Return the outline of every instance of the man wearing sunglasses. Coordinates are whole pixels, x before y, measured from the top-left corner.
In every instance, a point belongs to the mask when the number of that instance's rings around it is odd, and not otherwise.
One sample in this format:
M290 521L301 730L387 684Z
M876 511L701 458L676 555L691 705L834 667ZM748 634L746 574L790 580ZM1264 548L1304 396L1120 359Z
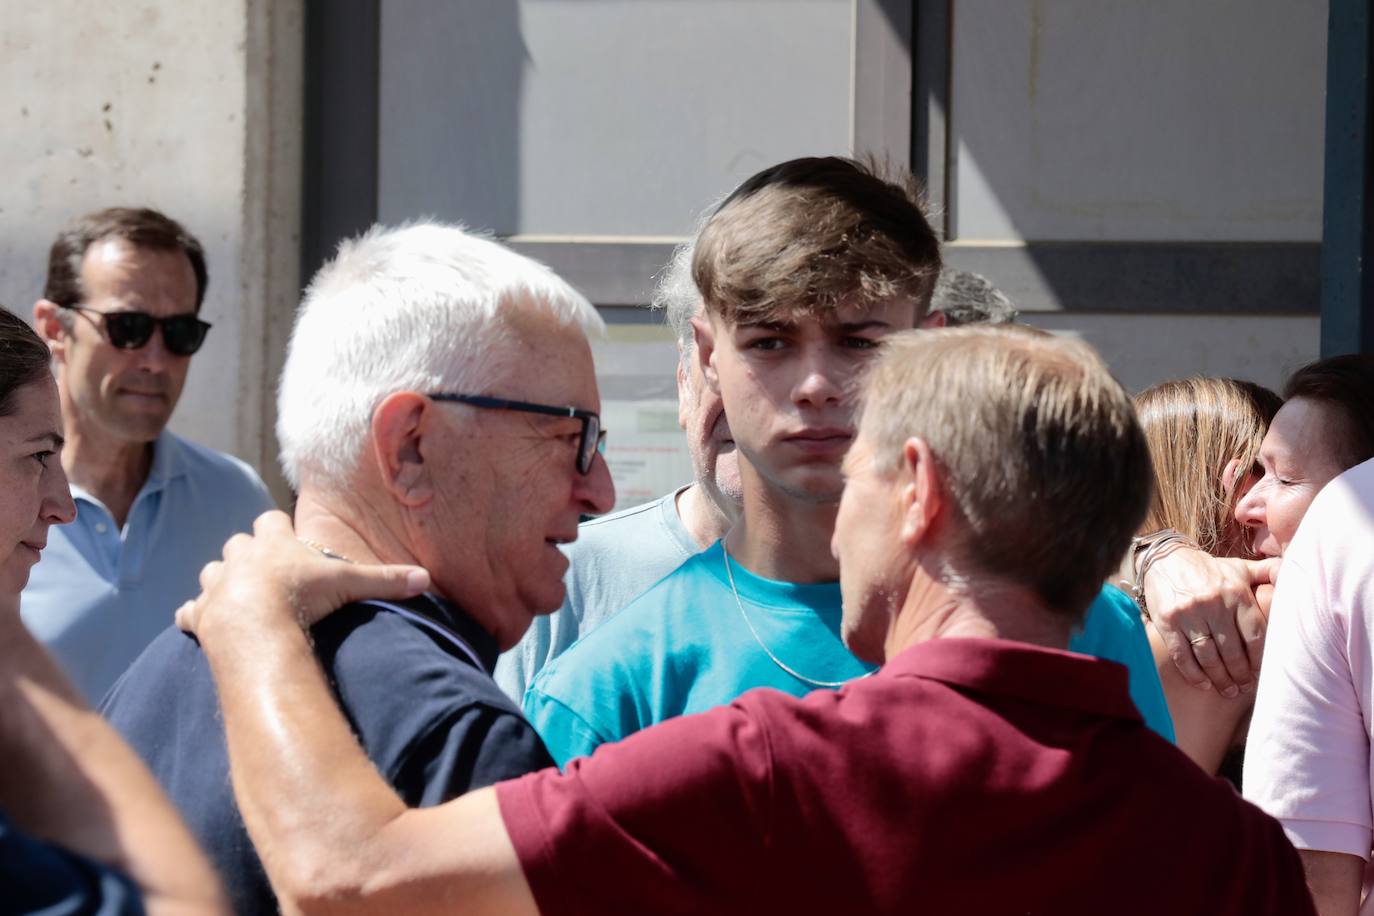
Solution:
M233 533L250 529L254 517L273 503L257 474L244 462L182 439L166 429L185 383L192 355L201 347L211 326L199 316L208 279L202 245L177 222L151 209L113 208L82 216L61 232L52 246L44 295L34 309L36 328L52 350L67 440L61 456L79 510L74 524L52 528L49 543L23 594L24 621L56 657L89 701L96 703L125 668L167 624L176 605L196 592L198 571Z
M592 305L547 269L490 241L445 225L422 224L375 230L345 244L313 281L299 310L279 388L278 427L283 469L297 492L296 534L340 569L357 574L378 563L415 562L429 570L431 590L406 602L357 601L312 634L314 650L374 767L409 804L424 807L552 763L540 738L490 677L498 652L515 644L535 616L560 606L568 563L559 547L577 536L579 517L607 512L615 499L609 471L600 453L599 402L587 335L604 327ZM194 641L170 626L116 684L101 709L156 775L220 870L237 914L277 913L276 901L234 805L220 713L208 662Z

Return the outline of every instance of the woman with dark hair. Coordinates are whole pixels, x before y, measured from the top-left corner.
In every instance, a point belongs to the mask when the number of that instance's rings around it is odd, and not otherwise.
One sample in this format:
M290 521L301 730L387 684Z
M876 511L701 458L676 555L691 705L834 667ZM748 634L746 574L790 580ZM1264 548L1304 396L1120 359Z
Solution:
M190 835L142 763L107 724L87 708L48 655L30 635L19 617L20 594L46 543L49 526L72 521L76 512L58 454L62 444L62 422L48 348L26 323L0 307L0 712L0 886L4 912L223 912L218 882Z
M9 416L13 411L13 398L17 391L27 385L49 378L51 357L48 348L28 325L6 309L0 306L0 416Z
M17 606L18 598L46 542L48 526L72 521L76 512L57 453L62 443L60 414L56 387L51 373L49 349L25 322L0 307L0 456L0 540L0 601Z

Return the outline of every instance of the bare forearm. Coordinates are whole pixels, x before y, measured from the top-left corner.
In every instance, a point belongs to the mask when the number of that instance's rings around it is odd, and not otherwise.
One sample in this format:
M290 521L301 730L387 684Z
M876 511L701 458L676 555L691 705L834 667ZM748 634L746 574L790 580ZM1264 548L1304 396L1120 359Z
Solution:
M215 678L225 722L233 786L245 822L285 912L451 912L507 914L533 913L533 902L492 791L483 790L431 809L409 810L371 766L339 710L299 621L316 619L360 597L402 598L422 592L430 580L422 570L349 564L327 559L297 542L288 519L278 512L259 517L252 537L240 535L226 543L224 562L209 565L202 573L203 594L177 611L177 624L198 634Z
M1360 907L1360 899L1364 862L1359 857L1342 853L1307 850L1299 850L1317 912L1322 916L1355 916Z
M409 810L376 772L347 726L303 633L285 628L242 641L206 640L224 714L234 790L248 829L285 912L337 913L448 912L516 914L534 912L533 901L504 828L493 792L484 789L433 809Z
M51 659L13 615L0 618L0 755L7 762L0 783L0 805L19 825L35 835L127 873L144 892L146 907L153 913L210 912L227 910L215 875L176 812L142 762L105 721L85 705Z
M1184 679L1152 625L1146 627L1175 732L1177 746L1205 771L1213 775L1217 773L1227 753L1235 742L1238 729L1253 705L1254 693L1245 693L1235 698L1228 698L1213 691L1199 690Z
M294 626L265 626L250 634L202 634L202 642L211 663L223 710L234 791L246 825L283 905L323 896L342 904L361 889L360 869L372 858L363 848L377 839L384 827L407 810L404 804L378 775L343 718L304 633Z

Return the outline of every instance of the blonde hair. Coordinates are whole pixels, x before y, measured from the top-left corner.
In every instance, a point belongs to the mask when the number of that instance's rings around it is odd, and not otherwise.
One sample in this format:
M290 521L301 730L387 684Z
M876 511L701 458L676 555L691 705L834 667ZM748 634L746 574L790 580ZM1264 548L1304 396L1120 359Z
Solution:
M1150 448L1156 490L1141 530L1145 533L1171 527L1191 537L1202 549L1214 555L1241 555L1249 552L1233 515L1240 494L1237 485L1251 470L1268 427L1282 403L1278 395L1258 384L1227 378L1194 377L1163 382L1138 393L1134 403ZM1225 480L1225 469L1233 459L1238 465L1232 480Z
M904 332L887 337L865 384L861 423L878 467L898 467L906 440L918 436L926 442L941 468L942 486L960 524L952 530L951 550L966 574L975 571L1033 589L1052 609L1079 618L1119 561L1148 506L1150 491L1150 455L1129 398L1090 345L1019 326L972 326L934 331Z

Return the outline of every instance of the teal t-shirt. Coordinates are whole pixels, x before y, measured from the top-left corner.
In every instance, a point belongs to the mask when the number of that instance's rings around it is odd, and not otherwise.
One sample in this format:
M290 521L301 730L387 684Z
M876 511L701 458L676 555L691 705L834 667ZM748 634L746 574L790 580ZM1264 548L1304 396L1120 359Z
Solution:
M732 560L731 567L744 613L731 592L720 542L695 555L546 666L525 693L524 710L559 765L670 717L703 711L729 702L748 690L766 685L802 697L817 686L789 673L778 662L813 681L840 682L873 670L849 652L839 637L841 603L838 583L801 585L759 578Z
M1089 609L1083 627L1071 637L1068 647L1070 651L1118 662L1128 669L1130 695L1147 726L1171 742L1175 742L1175 732L1149 642L1137 605L1124 591L1112 585L1105 585Z
M688 560L545 667L524 695L524 710L560 767L570 760L671 717L698 712L726 704L750 689L769 686L800 697L817 688L816 682L839 684L873 669L854 657L840 640L841 597L838 583L801 585L760 578L733 561L730 565L740 600L737 604L727 576L723 551L719 542ZM1117 596L1134 610L1134 604L1122 592L1108 588L1092 606L1086 626L1070 646L1126 665L1131 671L1131 692L1148 724L1172 740L1172 730L1145 634L1137 618L1125 614Z

